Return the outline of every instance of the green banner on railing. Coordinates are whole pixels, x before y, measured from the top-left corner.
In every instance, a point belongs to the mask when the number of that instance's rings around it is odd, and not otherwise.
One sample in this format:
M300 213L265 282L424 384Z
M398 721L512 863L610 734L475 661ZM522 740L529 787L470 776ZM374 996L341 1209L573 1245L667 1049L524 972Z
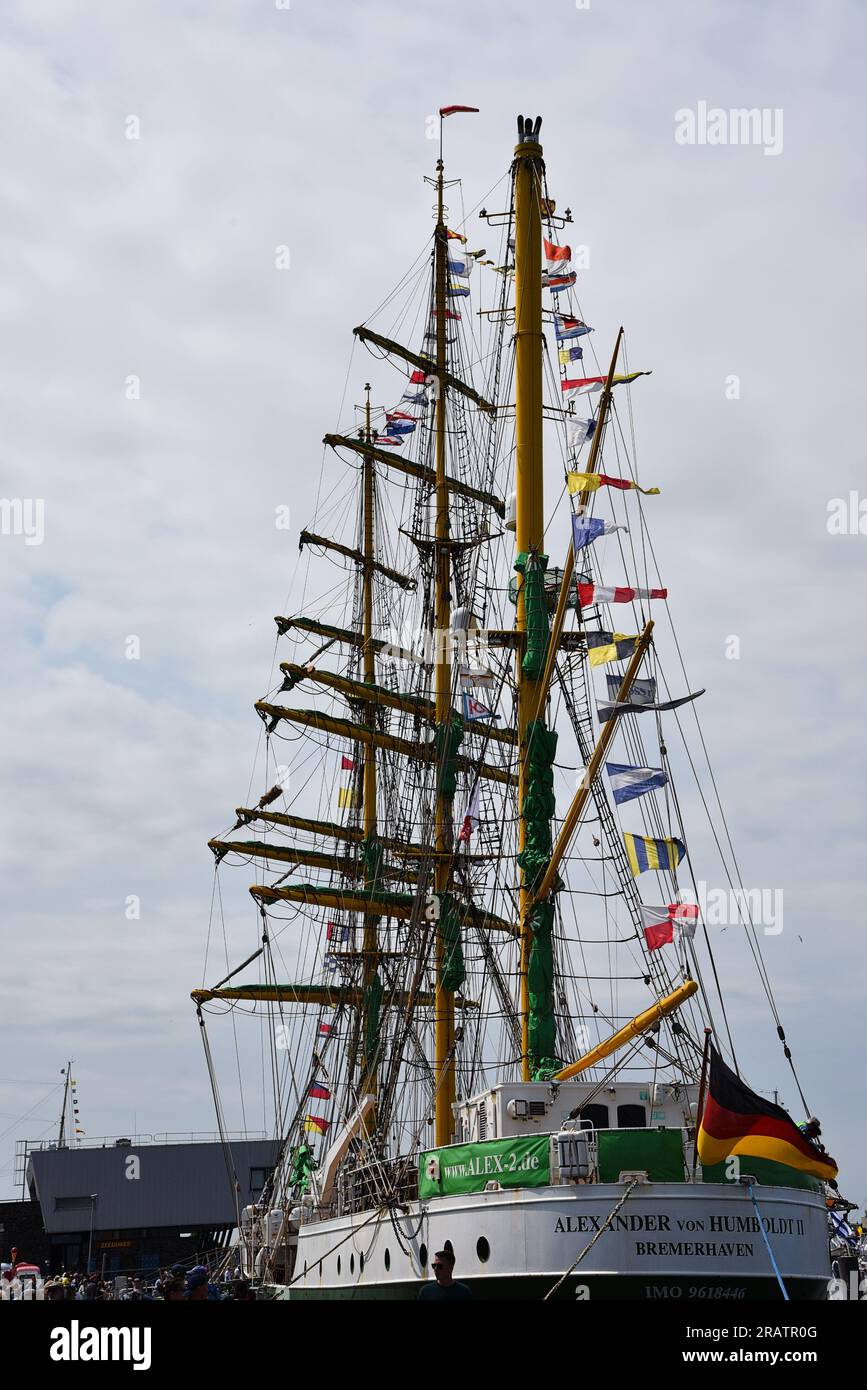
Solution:
M434 1196L476 1192L484 1189L487 1183L497 1181L503 1187L538 1186L550 1184L550 1135L533 1135L451 1146L421 1153L420 1157L419 1178L419 1197L423 1200Z

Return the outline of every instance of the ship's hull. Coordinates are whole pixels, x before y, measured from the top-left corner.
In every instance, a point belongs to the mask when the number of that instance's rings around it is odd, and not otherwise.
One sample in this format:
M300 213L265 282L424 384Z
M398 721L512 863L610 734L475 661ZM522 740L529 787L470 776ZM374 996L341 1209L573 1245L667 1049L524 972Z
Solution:
M594 1237L625 1191L620 1184L523 1189L438 1198L394 1213L366 1213L309 1223L301 1228L292 1285L273 1289L275 1296L296 1299L415 1299L424 1283L432 1278L430 1263L433 1252L450 1242L456 1257L455 1277L469 1286L477 1299L543 1300ZM747 1191L741 1187L653 1183L633 1191L611 1226L604 1229L553 1297L568 1299L711 1301L782 1299L782 1294ZM818 1194L786 1188L762 1187L756 1192L766 1235L791 1300L825 1300L831 1275L825 1204Z

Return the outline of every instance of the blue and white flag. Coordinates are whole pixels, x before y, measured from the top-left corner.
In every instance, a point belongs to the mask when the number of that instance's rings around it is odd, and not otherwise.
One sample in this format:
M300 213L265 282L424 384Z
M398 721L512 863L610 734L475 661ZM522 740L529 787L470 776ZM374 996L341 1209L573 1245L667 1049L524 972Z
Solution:
M386 426L386 434L397 436L412 433L416 427L415 423L403 420L390 419Z
M595 418L584 420L567 416L566 423L567 442L570 449L580 448L586 441L592 438L595 432L596 424Z
M625 525L616 524L600 518L572 515L573 545L576 552L586 547L599 537L611 534L617 531L629 531Z
M494 720L500 718L492 710L465 690L462 697L464 721L468 722L481 719L488 720Z
M621 804L646 794L665 785L668 780L667 776L661 769L657 769L612 763L605 763L610 780L616 804Z
M858 1242L857 1235L843 1214L830 1208L828 1214L832 1237L853 1247L857 1247Z

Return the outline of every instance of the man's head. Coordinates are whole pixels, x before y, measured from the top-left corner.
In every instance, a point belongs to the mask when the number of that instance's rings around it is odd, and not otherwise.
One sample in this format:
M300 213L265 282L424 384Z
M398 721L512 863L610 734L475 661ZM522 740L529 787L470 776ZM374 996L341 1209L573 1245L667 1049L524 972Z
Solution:
M196 1273L191 1275L187 1282L187 1296L189 1301L202 1301L207 1300L208 1294L208 1285L207 1274L203 1273Z
M804 1130L805 1135L812 1140L817 1139L821 1134L821 1128L820 1123L817 1117L811 1116L807 1121Z
M165 1301L183 1301L184 1295L184 1283L182 1279L178 1278L170 1278L163 1283L163 1297Z
M452 1250L440 1250L435 1253L432 1263L432 1267L436 1281L440 1285L449 1285L452 1281L455 1259Z

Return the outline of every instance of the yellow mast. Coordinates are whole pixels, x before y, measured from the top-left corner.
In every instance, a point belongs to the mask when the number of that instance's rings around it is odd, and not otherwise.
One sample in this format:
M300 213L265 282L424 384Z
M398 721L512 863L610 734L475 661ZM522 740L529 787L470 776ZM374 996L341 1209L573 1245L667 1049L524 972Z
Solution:
M451 665L449 643L451 621L449 533L449 490L446 472L446 413L447 321L446 316L447 236L444 218L444 167L441 155L437 163L437 222L435 232L436 400L435 449L436 498L435 601L435 693L436 722L445 740L452 716ZM452 1106L455 1098L454 1005L453 995L442 988L441 980L446 946L438 931L436 945L435 1061L435 1142L438 1146L450 1143L453 1129ZM434 869L434 892L439 895L447 891L451 874L450 853L452 846L452 803L443 793L440 777L435 812L435 846L437 853Z
M371 455L365 454L363 460L363 649L363 683L373 686L376 682L375 655L373 644L374 510L375 504L374 461ZM372 742L364 745L363 798L364 843L369 847L373 845L377 830L377 783L376 746ZM377 973L379 964L379 917L367 912L364 917L362 979L365 1008L369 1007L368 991ZM364 1054L359 1094L377 1094L377 1070L375 1057ZM365 440L371 444L371 424L370 383L365 383ZM375 704L368 704L364 715L371 725L375 723ZM366 888L371 889L380 886L368 878ZM372 1117L367 1124L368 1132L373 1126Z
M533 126L529 119L523 127L519 117L519 131L523 137L515 150L515 274L516 402L516 550L520 554L542 553L544 541L543 497L542 391L543 353L541 289L541 229L542 149L537 137L541 119ZM520 893L520 1007L522 1031L522 1079L530 1080L528 971L531 940L528 914L532 901L522 873ZM519 655L516 663L518 723L518 740L520 749L518 806L522 808L527 772L525 743L527 726L536 716L541 682L525 677ZM517 586L516 627L521 632L527 629L523 576ZM519 809L519 852L525 846L525 824Z

